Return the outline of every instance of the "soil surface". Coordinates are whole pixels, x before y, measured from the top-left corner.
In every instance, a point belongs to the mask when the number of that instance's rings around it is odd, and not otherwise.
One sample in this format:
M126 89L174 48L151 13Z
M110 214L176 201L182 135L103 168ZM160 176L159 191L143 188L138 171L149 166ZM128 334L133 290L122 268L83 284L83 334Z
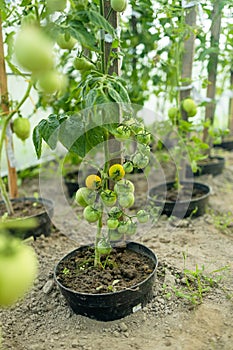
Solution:
M63 256L77 247L94 241L94 226L77 219L81 214L67 197L55 197L53 188L46 183L48 199L56 199L54 218L54 227L49 237L41 236L30 243L35 248L40 264L40 272L31 291L20 301L11 307L0 311L0 319L2 324L3 350L70 350L74 349L85 350L99 349L104 350L155 350L233 350L233 189L233 152L219 150L215 152L226 157L225 169L221 175L213 177L208 175L202 176L197 180L211 186L211 194L206 214L194 219L179 219L160 216L151 224L141 225L134 240L144 244L153 250L158 258L157 276L154 283L152 300L142 309L120 320L105 322L93 320L73 313L68 307L53 279L54 267ZM149 188L161 182L163 178L156 170L151 178L146 179L142 174L134 174L136 189L136 203L141 209L144 205ZM20 190L22 195L38 192L44 185L36 179L25 181ZM172 174L165 175L168 180L172 180Z
M56 279L64 286L80 293L92 293L90 294L107 293L122 290L135 286L149 277L153 271L155 267L154 261L143 255L123 247L114 247L109 255L101 255L101 263L104 269L100 266L94 267L94 249L89 247L90 248L75 251L74 253L59 263L56 272Z

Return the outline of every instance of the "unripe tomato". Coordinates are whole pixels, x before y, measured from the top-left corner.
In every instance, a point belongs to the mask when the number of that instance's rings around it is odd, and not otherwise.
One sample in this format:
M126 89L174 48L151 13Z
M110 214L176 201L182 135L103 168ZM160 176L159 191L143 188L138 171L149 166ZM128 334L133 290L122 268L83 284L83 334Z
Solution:
M13 130L17 137L23 141L27 139L30 135L30 123L28 119L27 118L19 117L13 121Z
M96 248L99 254L102 255L109 255L112 249L112 248L109 242L104 238L102 238L102 240L101 238L97 244L97 247Z
M148 165L149 161L149 157L145 156L140 153L136 153L133 158L133 162L134 166L138 168L138 169L142 169L146 167Z
M86 187L82 187L78 189L75 196L75 201L80 205L83 207L87 207L85 206L94 204L96 198L96 194L93 190L89 189Z
M122 125L118 126L114 132L114 136L117 140L122 141L128 140L129 139L131 135L131 131L129 127L127 126Z
M76 57L74 61L74 65L75 69L79 70L83 72L88 71L96 68L95 67L90 61L89 62L86 58L82 57Z
M197 113L197 108L195 108L186 114L188 114L188 117L192 117L196 115Z
M86 206L83 212L83 215L86 220L91 223L95 222L99 219L100 215L100 213L97 209L90 205Z
M109 229L116 229L118 227L119 223L118 219L110 218L107 220L107 225Z
M19 240L15 238L4 236L1 232L0 241L0 306L9 306L14 303L20 298L31 288L36 277L38 269L38 262L34 250L30 247L24 244Z
M67 1L65 0L49 0L45 1L47 2L47 7L50 13L57 12L61 12L65 10L67 3Z
M134 168L132 162L128 161L127 162L123 164L123 167L125 171L125 173L131 173L132 172Z
M110 3L113 10L117 12L122 12L126 9L127 5L127 0L110 0Z
M122 238L122 234L116 229L115 230L109 229L108 231L108 235L109 241L117 241L121 239Z
M150 133L145 131L143 131L139 132L136 136L136 140L140 143L147 145L151 142L151 135Z
M193 99L189 98L185 98L187 99L183 100L182 105L183 109L188 113L190 113L194 110L196 109L196 105Z
M60 33L57 38L57 40L56 38L57 43L61 49L63 49L72 50L77 42L77 41L74 37L70 36L69 37L68 39L67 39L65 34Z
M52 71L45 72L39 76L38 82L39 86L44 93L48 94L52 94L56 92L64 92L68 84L68 81L66 76L54 70L50 70Z
M130 221L127 226L126 236L127 235L134 235L136 233L137 227L137 223L136 223L132 221Z
M118 198L119 205L124 208L128 208L132 206L134 204L135 198L133 193L131 192L125 194L121 194Z
M31 13L27 14L27 15L22 17L21 24L22 28L24 26L30 25L29 26L38 24L37 18L35 14Z
M169 107L168 113L168 117L169 117L171 121L173 121L177 119L179 113L179 109L176 107L171 107L170 109Z
M129 221L121 221L119 224L118 228L117 228L119 233L122 234L126 234L128 229Z
M24 68L32 72L49 71L55 64L53 52L53 44L51 41L42 30L41 28L34 26L24 26L20 31L16 38L15 45L15 52L16 58L20 65Z
M112 207L108 213L109 217L116 218L117 218L117 219L121 217L123 213L121 209L116 206L114 207Z
M100 195L102 201L105 206L110 207L114 205L115 205L117 198L117 196L115 192L111 190L104 190L106 191L102 191Z
M122 179L115 184L114 189L114 191L118 194L116 195L126 194L131 192L133 193L135 189L134 185L130 180L126 179Z
M149 219L149 214L144 210L142 209L138 211L136 215L139 222L142 223L146 223Z

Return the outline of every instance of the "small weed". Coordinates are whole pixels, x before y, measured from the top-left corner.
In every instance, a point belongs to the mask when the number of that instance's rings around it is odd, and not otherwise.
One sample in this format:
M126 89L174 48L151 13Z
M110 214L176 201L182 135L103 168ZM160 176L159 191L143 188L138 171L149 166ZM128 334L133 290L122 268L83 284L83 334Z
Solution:
M228 235L232 235L233 233L233 216L232 212L221 213L217 213L213 211L210 211L209 214L210 214L213 221L214 226L218 229L223 233Z
M201 304L203 300L204 295L217 285L218 283L223 277L222 275L215 276L215 274L229 269L229 267L227 266L214 270L208 273L208 276L204 274L205 268L203 264L200 269L197 263L195 269L191 270L186 268L186 258L187 258L185 253L183 253L184 263L183 278L181 278L181 282L184 286L180 288L173 286L173 290L178 298L183 298L189 301L194 305Z
M67 268L64 268L62 272L64 275L68 275L70 272L71 271Z

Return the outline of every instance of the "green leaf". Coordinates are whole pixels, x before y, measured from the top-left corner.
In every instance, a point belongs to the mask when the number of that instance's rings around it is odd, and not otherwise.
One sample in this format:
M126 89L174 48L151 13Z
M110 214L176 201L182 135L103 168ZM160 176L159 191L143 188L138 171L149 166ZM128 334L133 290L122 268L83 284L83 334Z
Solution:
M38 125L34 128L32 137L35 149L38 159L41 157L42 141L42 137L40 133L40 129L39 129Z
M69 23L70 27L70 35L77 39L82 46L94 51L98 52L99 50L96 45L96 40L92 33L87 31L87 30L83 25L83 23L76 21L72 21Z
M38 126L40 134L44 140L49 146L53 151L56 147L58 139L58 135L60 127L60 125L58 117L55 115L50 115L47 120L44 119L39 122Z
M122 99L119 93L114 89L110 87L108 89L108 93L110 97L111 97L113 101L118 102L122 102Z
M109 22L101 15L98 12L90 10L89 12L88 10L88 15L91 23L96 25L98 28L103 29L107 32L112 35L113 39L117 38L116 37L116 33L115 30Z

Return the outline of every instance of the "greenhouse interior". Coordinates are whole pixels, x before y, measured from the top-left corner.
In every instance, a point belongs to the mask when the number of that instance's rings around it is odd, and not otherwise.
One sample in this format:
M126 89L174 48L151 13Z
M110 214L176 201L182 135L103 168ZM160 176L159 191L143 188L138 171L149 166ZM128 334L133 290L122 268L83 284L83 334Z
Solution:
M0 313L0 350L109 350L167 350L233 350L233 76L233 4L230 0L0 0Z

